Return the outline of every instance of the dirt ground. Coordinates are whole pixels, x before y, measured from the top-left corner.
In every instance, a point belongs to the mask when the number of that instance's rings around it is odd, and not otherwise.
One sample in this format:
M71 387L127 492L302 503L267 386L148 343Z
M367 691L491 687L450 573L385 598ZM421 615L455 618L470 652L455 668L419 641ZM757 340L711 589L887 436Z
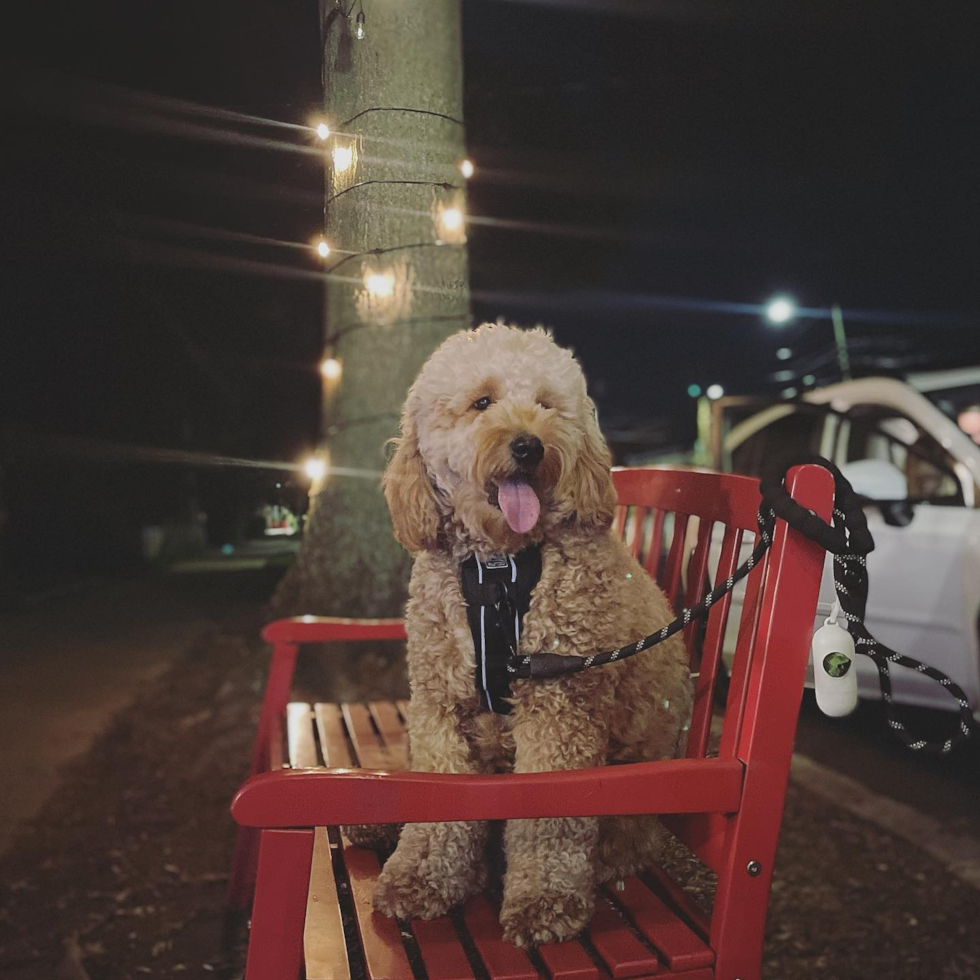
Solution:
M122 711L92 749L66 771L60 787L0 861L0 977L16 980L119 980L144 977L240 977L245 959L242 944L222 947L223 899L234 828L227 803L244 774L267 657L251 623L240 630L216 630L187 650L167 673L145 686L134 705ZM854 980L880 975L895 980L980 977L980 893L949 875L923 852L791 784L774 882L764 968L767 980ZM404 676L391 651L380 648L356 659L340 651L310 658L298 680L325 698L404 695ZM706 889L703 875L691 887Z

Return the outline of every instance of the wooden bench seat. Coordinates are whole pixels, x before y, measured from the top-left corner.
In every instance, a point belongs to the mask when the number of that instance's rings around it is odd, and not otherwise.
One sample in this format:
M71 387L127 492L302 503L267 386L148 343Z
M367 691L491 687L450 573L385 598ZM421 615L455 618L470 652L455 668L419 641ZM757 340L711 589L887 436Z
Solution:
M481 895L470 900L458 913L430 921L399 923L373 911L370 895L384 855L352 845L337 827L315 829L304 935L304 954L307 980L345 980L362 975L373 980L412 980L423 971L428 980L600 980L604 978L683 977L687 980L710 980L714 957L691 906L682 911L656 878L627 880L622 889L608 888L600 894L596 913L583 940L540 947L530 954L503 941L497 906ZM270 767L402 769L407 766L406 703L385 701L362 704L288 703L286 715L286 757L270 757ZM270 752L281 751L282 739L272 739Z

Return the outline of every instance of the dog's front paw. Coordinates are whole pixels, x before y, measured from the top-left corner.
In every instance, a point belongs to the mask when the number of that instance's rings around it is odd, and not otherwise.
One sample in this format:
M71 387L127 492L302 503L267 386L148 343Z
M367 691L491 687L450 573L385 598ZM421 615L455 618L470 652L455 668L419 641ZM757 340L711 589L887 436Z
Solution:
M470 824L411 825L404 829L398 848L385 864L375 884L373 896L374 908L391 917L428 919L439 917L483 888L486 876L482 855L483 835Z
M562 941L572 938L582 931L591 919L594 911L594 895L546 893L529 895L525 898L507 897L501 910L501 922L504 938L517 946L529 946Z

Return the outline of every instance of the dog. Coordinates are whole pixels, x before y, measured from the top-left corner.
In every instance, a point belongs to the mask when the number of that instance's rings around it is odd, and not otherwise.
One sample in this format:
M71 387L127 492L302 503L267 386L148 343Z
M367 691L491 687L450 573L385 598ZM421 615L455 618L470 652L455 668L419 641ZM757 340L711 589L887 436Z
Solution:
M548 680L515 680L510 687L506 714L487 710L478 690L476 647L461 589L461 564L475 554L482 562L539 548L541 573L519 632L519 654L546 652L579 657L614 648L658 630L674 618L666 597L611 531L616 503L608 453L580 365L543 330L489 324L450 336L426 362L405 401L397 447L384 473L384 489L398 542L415 555L407 605L410 752L412 769L448 773L538 772L671 758L683 753L693 704L689 667L680 636L625 662ZM506 869L502 885L501 922L505 938L522 947L574 937L591 920L597 884L621 878L657 862L663 833L655 817L516 819L507 822L503 834ZM487 823L406 824L375 885L374 904L380 912L403 918L434 918L486 887Z

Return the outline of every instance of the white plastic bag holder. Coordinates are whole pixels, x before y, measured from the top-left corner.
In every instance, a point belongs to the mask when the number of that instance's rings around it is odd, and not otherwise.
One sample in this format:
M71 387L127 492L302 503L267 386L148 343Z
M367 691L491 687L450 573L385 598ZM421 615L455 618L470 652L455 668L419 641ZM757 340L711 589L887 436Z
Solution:
M818 706L823 713L831 717L842 717L851 713L858 703L857 675L854 641L849 632L836 622L841 611L839 601L835 598L834 606L824 625L816 631L812 639L811 652L814 676L814 687Z

